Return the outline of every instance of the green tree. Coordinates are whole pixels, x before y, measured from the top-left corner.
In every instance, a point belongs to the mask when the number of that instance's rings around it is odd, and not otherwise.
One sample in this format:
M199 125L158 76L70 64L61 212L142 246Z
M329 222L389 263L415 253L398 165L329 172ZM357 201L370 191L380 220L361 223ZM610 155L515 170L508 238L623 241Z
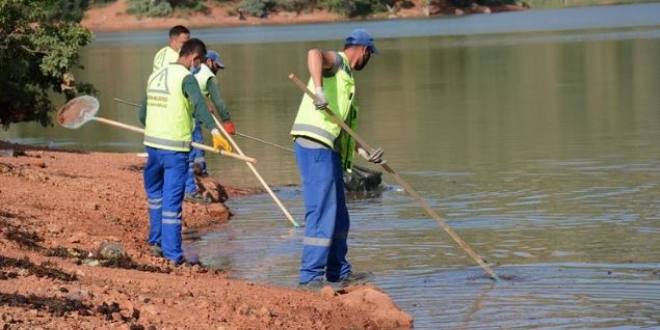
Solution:
M469 7L473 4L476 4L484 6L488 6L508 4L516 4L518 0L422 0L422 5L427 6L432 4L441 5L449 5L457 7Z
M53 124L50 115L55 109L51 101L52 93L63 95L69 100L79 93L95 93L92 85L76 82L69 70L79 64L79 49L92 41L92 33L79 24L83 14L76 14L72 7L66 6L80 4L80 1L57 0L38 1L34 0L1 0L0 5L0 124L7 129L11 123L36 121L45 126Z
M166 17L171 15L176 9L185 13L203 11L207 9L204 5L204 0L128 0L127 12L130 14L143 15L150 17Z
M129 0L128 3L127 12L131 14L141 15L145 15L151 17L164 17L169 16L172 12L172 8L169 2L164 0Z
M374 13L385 11L386 5L390 5L394 3L394 1L388 0L336 0L319 0L317 3L318 7L350 17L359 16L367 16Z
M241 11L249 15L257 17L266 17L269 11L273 10L275 6L275 0L242 0L239 5Z

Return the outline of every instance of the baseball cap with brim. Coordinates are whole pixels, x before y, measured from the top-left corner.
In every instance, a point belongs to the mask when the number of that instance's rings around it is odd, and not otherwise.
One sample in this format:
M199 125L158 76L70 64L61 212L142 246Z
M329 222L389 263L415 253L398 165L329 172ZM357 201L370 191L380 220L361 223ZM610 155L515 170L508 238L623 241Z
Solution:
M206 58L211 60L216 63L216 64L219 68L224 69L225 67L224 63L221 60L220 55L216 52L212 50L208 50L206 54Z
M379 53L374 44L373 39L367 31L363 29L356 29L352 31L348 35L345 40L345 46L368 46L370 51L374 54L378 54Z

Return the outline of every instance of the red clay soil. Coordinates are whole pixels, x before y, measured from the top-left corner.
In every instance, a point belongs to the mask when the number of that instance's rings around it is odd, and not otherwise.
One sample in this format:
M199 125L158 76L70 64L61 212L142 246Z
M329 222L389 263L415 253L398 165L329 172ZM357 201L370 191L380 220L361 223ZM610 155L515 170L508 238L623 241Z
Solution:
M147 29L167 29L179 24L192 28L261 25L295 24L304 23L335 22L364 19L360 17L352 19L322 10L316 10L298 14L294 12L279 12L269 13L268 18L259 18L245 15L246 20L240 20L237 11L237 4L216 4L211 1L206 2L208 11L201 13L196 13L189 15L181 15L175 12L171 17L161 18L140 17L126 14L127 0L119 0L106 6L91 9L86 12L82 25L95 32L122 31L131 31ZM397 1L396 5L387 13L381 13L372 16L368 19L385 19L412 18L439 15L449 15L453 16L473 13L480 14L495 12L524 10L527 8L512 5L492 6L474 6L470 8L456 8L448 5L446 1L434 1L432 5L424 7L421 0L411 0L411 7L401 5L405 1Z
M176 266L150 254L146 241L148 227L146 198L142 186L142 170L145 160L132 154L84 153L34 148L0 142L0 150L13 149L15 156L0 158L0 324L1 329L395 329L412 327L412 318L396 306L387 295L372 286L354 286L338 294L328 288L318 292L248 283L227 278L229 270L217 271L197 265ZM184 208L185 232L205 230L230 220L230 212L219 202L206 207L185 203ZM111 246L122 246L126 254L112 260L106 253ZM229 197L256 191L248 189L233 189L225 187Z

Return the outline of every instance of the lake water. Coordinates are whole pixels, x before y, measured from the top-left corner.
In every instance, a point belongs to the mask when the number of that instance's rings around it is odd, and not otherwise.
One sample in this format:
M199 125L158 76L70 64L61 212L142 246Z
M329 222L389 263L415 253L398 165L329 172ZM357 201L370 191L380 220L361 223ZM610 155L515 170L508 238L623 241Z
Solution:
M218 77L238 131L291 148L288 133L302 93L286 78L291 71L307 79L305 58L308 48L339 49L343 35L359 25L373 33L381 54L373 57L368 67L357 74L358 96L361 106L360 135L375 146L383 146L388 163L437 211L445 217L449 225L506 280L496 283L484 277L485 272L385 173L387 189L378 197L350 199L348 203L352 221L349 257L355 269L375 272L375 283L415 318L416 329L539 328L551 329L598 328L660 328L660 4L544 10L456 18L193 30L193 35L206 40L210 48L219 51L227 67ZM232 269L236 278L285 286L296 286L303 230L293 228L267 194L235 198L227 202L236 217L219 230L205 234L200 241L187 243L187 249L200 254L203 262L222 269ZM78 79L94 83L101 91L99 116L138 125L136 109L113 101L115 97L137 103L143 95L154 52L166 43L166 31L101 34L83 53L86 70L77 74ZM0 136L18 142L88 150L141 152L140 135L91 122L77 131L18 124ZM302 193L293 154L252 140L235 137L245 153L259 159L258 168L296 220L303 221ZM231 186L259 186L247 166L232 159L208 156L212 174Z

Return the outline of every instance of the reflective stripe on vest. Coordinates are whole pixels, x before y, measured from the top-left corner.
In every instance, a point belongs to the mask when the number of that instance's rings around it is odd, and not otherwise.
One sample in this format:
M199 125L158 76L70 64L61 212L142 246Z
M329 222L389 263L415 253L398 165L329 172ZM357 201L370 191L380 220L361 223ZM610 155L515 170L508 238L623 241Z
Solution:
M164 139L151 136L147 136L145 135L144 139L145 145L148 141L148 143L153 144L175 148L183 148L189 150L191 146L191 141L180 141Z
M295 137L303 136L319 142L332 149L339 149L344 169L352 164L353 150L349 147L343 145L354 146L354 141L348 136L337 139L342 131L341 127L322 111L316 110L312 99L305 94L302 100L290 134ZM357 129L357 109L354 103L355 85L348 59L343 52L338 52L342 62L340 69L333 76L323 77L324 92L330 109L353 129ZM310 77L308 86L312 91L315 87Z
M192 106L190 102L184 95L182 87L184 78L191 73L182 64L174 63L152 74L149 78L147 88L147 112L145 128L144 144L153 148L189 152L191 143L193 123Z
M178 52L173 49L169 46L164 47L155 55L153 65L153 72L157 71L171 63L177 62L179 56Z
M295 121L291 131L305 131L320 136L324 138L324 140L333 141L336 137L331 133L321 128L315 126L311 124L297 123ZM332 144L327 146L332 149L333 148ZM327 141L323 143L327 145ZM298 135L303 135L302 133Z
M208 80L213 77L215 77L215 73L214 75L212 71L205 63L202 63L199 72L198 72L194 75L197 81L203 96L207 97L209 96L209 92L207 86Z

